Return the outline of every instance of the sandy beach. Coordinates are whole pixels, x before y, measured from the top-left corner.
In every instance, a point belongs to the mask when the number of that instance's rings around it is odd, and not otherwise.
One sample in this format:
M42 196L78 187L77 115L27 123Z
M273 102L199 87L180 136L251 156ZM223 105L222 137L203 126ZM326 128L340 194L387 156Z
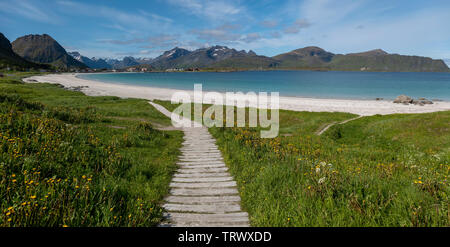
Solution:
M390 101L382 100L362 100L330 99L305 98L295 97L280 97L280 109L299 111L324 112L347 112L364 116L379 114L383 115L387 114L402 113L421 113L450 110L450 102L443 101L435 102L431 105L411 105L395 104ZM79 91L91 96L116 96L124 98L139 98L151 100L155 99L166 100L171 100L171 96L176 92L186 92L193 96L193 91L138 86L107 83L77 78L75 73L67 73L65 74L53 74L41 76L34 76L23 79L24 82L31 83L45 83L60 84L67 88L82 87Z

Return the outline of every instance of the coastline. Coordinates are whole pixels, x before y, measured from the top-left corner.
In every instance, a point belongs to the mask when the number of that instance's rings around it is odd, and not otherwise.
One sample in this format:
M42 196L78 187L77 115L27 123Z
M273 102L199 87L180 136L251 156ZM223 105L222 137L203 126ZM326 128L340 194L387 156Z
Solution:
M450 102L444 101L433 102L434 104L425 106L396 104L385 100L365 100L343 99L330 99L314 98L292 97L280 96L280 109L296 111L325 112L346 112L364 116L369 116L379 114L383 115L399 113L424 113L450 110ZM173 93L178 92L185 92L192 96L194 90L182 90L139 86L107 83L93 80L89 80L78 78L75 73L65 73L63 74L54 74L34 76L22 79L27 83L45 83L60 84L66 87L83 87L79 90L89 96L117 96L123 98L139 98L151 100L157 99L170 101Z

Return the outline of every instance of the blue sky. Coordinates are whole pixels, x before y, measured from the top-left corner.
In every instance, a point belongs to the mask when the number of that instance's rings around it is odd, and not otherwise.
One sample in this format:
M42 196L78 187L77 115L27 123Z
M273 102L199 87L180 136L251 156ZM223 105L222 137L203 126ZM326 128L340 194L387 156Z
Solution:
M12 41L21 35L48 33L69 51L78 51L89 57L122 57L128 55L139 57L154 57L176 46L192 49L218 44L238 49L253 50L258 54L270 56L311 45L319 46L334 53L348 53L380 48L392 53L427 56L435 58L450 58L450 0L398 0L394 1L380 0L320 0L286 1L252 0L248 1L226 0L213 1L195 0L114 1L110 0L91 1L59 0L0 0L0 31Z

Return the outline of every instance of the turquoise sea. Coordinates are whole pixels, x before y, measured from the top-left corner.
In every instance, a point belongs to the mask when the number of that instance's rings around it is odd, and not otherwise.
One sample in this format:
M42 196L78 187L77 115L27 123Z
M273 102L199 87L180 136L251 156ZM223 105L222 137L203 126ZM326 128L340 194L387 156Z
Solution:
M378 98L393 99L402 93L415 98L422 97L450 101L450 73L390 72L348 72L330 71L326 72L310 71L247 71L243 72L200 72L150 73L127 73L79 74L80 78L112 83L153 87L193 90L194 83L202 83L204 91L235 92L246 92L250 91L259 92L279 92L281 96L292 96L322 98L372 99Z

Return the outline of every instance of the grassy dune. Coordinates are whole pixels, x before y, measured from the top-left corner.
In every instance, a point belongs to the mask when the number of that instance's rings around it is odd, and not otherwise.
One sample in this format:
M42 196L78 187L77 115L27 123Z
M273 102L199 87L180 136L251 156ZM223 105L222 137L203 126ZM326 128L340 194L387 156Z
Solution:
M334 125L319 137L316 133L329 123L338 122L355 117L355 115L343 113L321 113L280 111L280 136L273 139L261 139L259 128L211 128L210 130L217 140L232 174L237 181L244 209L249 211L252 226L450 226L450 187L448 183L450 168L450 111L424 114L401 114L365 117L354 120L342 125ZM171 109L175 107L167 102L160 102Z
M17 79L27 74L18 74L14 77L0 78L0 199L0 226L153 226L159 222L162 216L161 199L166 195L181 143L182 133L178 131L160 131L153 126L168 125L170 120L161 114L144 100L130 99L120 99L116 97L90 97L78 92L67 91L55 85L45 84L23 84Z

